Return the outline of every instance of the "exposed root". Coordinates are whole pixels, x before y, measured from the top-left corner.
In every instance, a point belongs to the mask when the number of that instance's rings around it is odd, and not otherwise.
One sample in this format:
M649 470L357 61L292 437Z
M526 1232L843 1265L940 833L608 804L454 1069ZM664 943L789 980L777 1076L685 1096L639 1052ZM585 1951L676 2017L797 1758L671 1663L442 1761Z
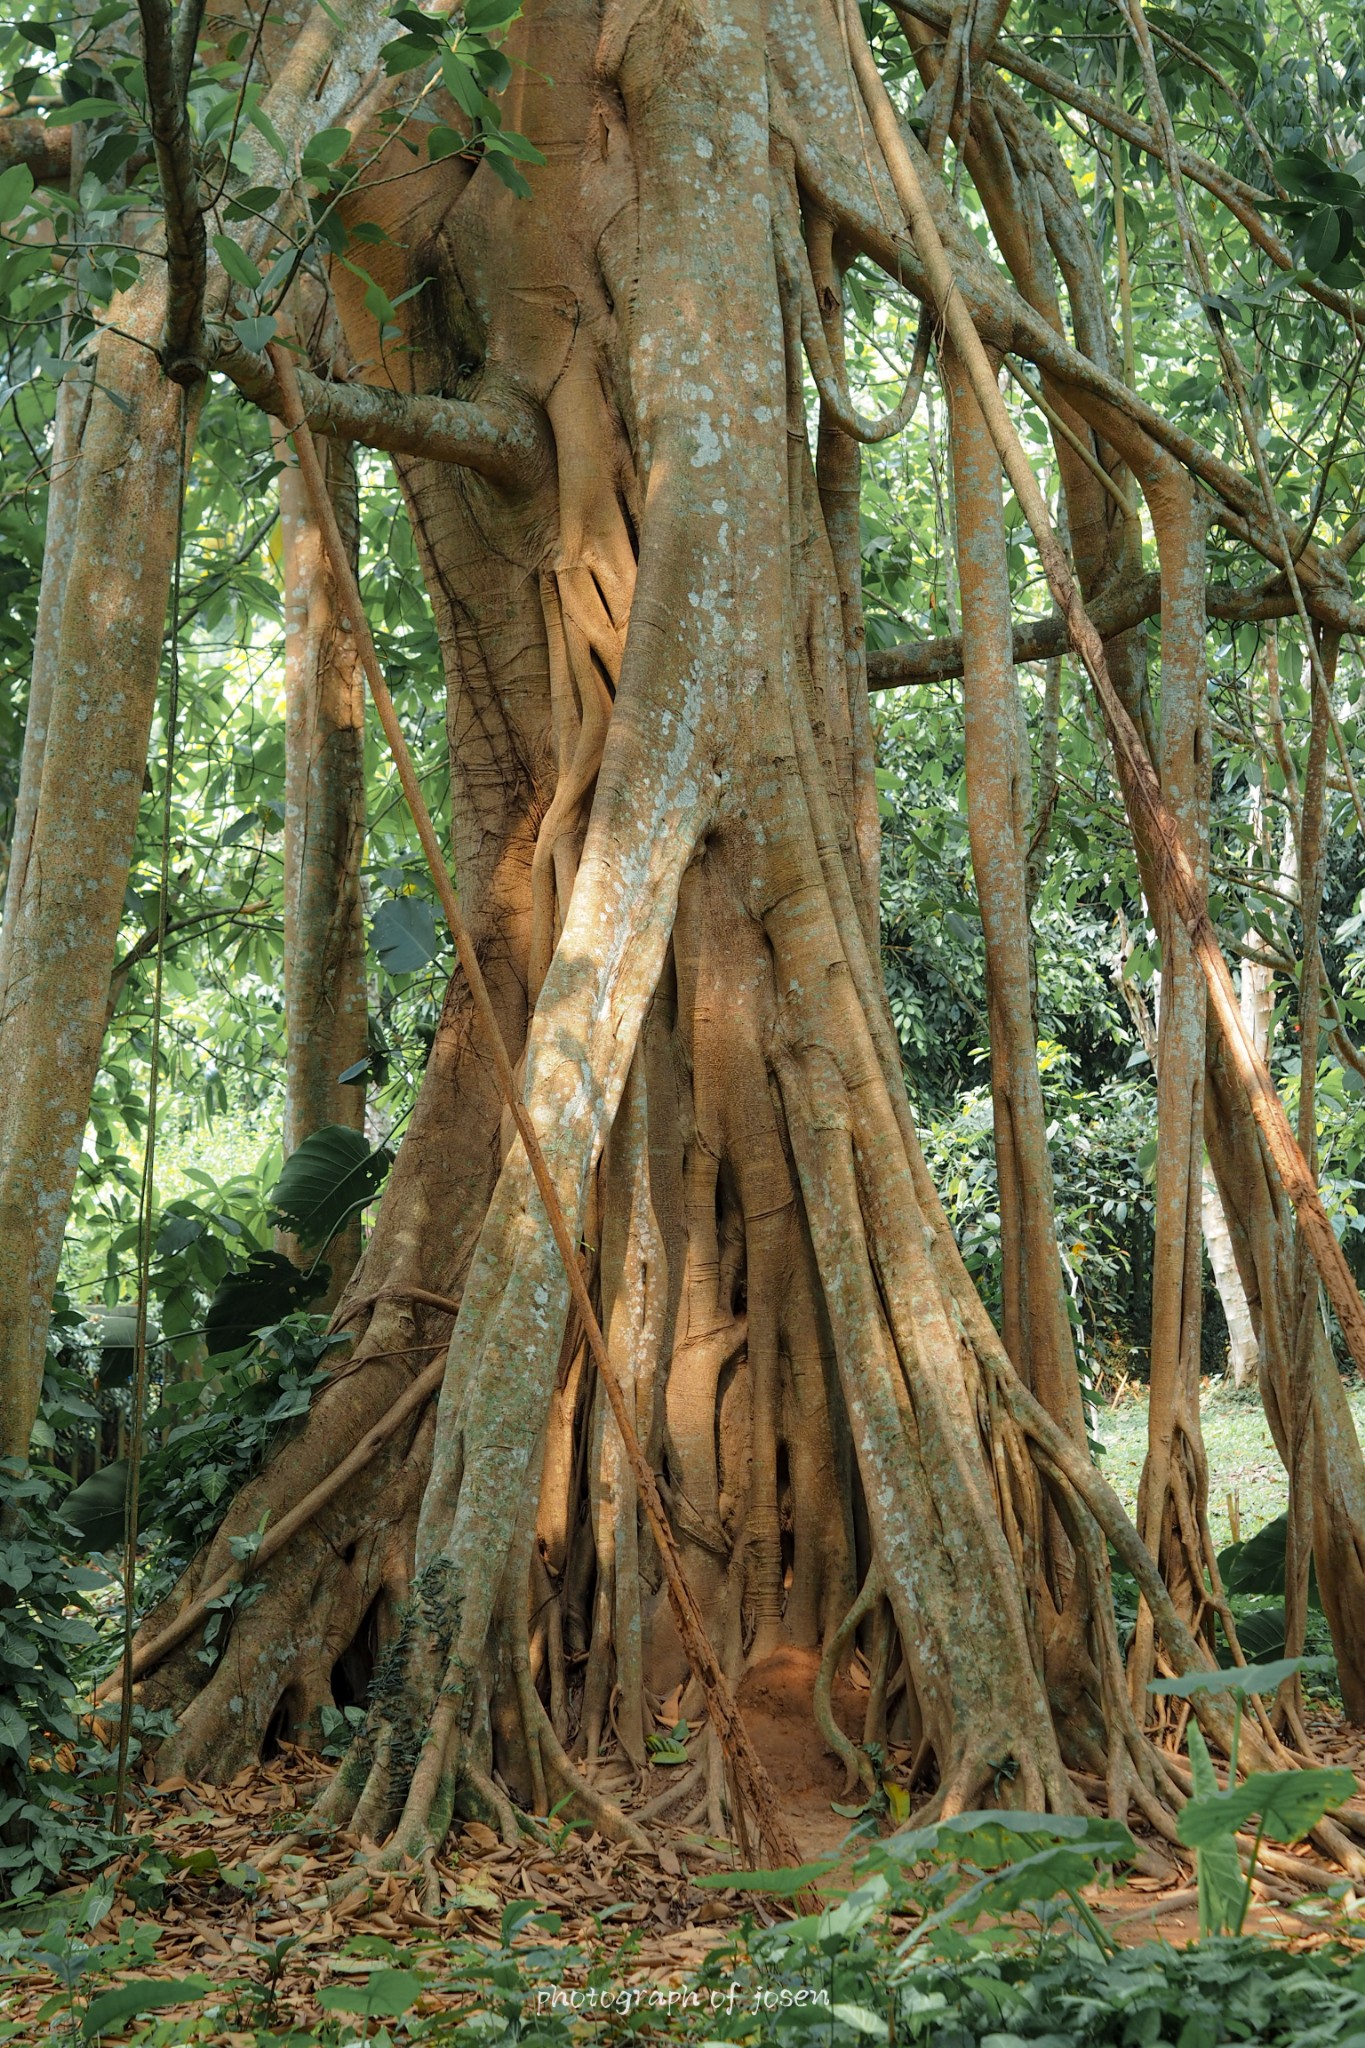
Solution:
M860 1624L881 1599L883 1590L879 1569L874 1564L869 1570L857 1598L838 1628L827 1639L814 1686L813 1703L816 1724L828 1745L846 1766L846 1795L860 1779L868 1793L876 1792L876 1779L870 1757L846 1736L834 1717L832 1705L833 1680L848 1644L853 1639Z

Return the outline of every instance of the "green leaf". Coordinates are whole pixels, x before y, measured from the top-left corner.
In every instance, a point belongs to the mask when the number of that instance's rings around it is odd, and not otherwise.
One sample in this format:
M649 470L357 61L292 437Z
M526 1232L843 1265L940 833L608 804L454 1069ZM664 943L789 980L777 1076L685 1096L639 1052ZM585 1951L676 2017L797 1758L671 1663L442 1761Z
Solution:
M252 1253L245 1268L229 1271L219 1284L205 1315L206 1351L211 1357L246 1347L256 1332L305 1307L325 1291L331 1274L324 1264L305 1274L285 1256L270 1250Z
M249 106L247 116L249 121L268 142L280 158L287 163L289 159L289 151L283 139L269 118L255 102Z
M838 1857L831 1855L789 1869L748 1871L721 1871L705 1873L695 1876L692 1881L698 1887L712 1889L733 1889L789 1898L826 1880L837 1866Z
M390 974L416 972L439 958L440 944L435 917L430 905L422 898L405 896L389 900L379 906L372 923L372 940L380 962Z
M1201 1935L1227 1933L1238 1925L1247 1895L1238 1854L1230 1836L1209 1841L1196 1848L1196 1871ZM1221 1797L1207 1746L1197 1722L1192 1719L1188 1730L1188 1747L1196 1796L1183 1811L1177 1823L1178 1835L1186 1813Z
M362 1133L341 1125L328 1125L311 1134L289 1157L269 1196L271 1221L294 1232L305 1247L316 1246L331 1237L349 1215L370 1200L388 1172L393 1155L385 1149L372 1149Z
M1332 205L1323 205L1315 212L1301 240L1302 259L1306 268L1318 275L1349 253L1352 236L1350 219Z
M79 1548L85 1552L102 1552L117 1548L124 1540L129 1467L127 1459L121 1459L100 1469L67 1495L59 1510L62 1520L77 1531L81 1540Z
M1245 1830L1253 1818L1259 1817L1260 1831L1278 1841L1291 1844L1302 1838L1331 1810L1356 1794L1355 1774L1342 1766L1250 1774L1240 1785L1228 1791L1217 1791L1191 1800L1177 1818L1177 1835L1186 1846L1206 1849Z
M343 158L351 146L351 132L345 128L334 128L322 131L308 141L303 150L303 164L305 172L311 162L329 166Z
M359 2013L367 2017L396 2018L409 2012L425 1988L425 1981L412 1971L397 1969L379 1969L372 1972L365 1984L328 1986L319 1993L318 2002L324 2009Z
M424 65L436 55L438 46L432 37L424 35L406 35L384 46L381 52L386 73L391 76L397 76Z
M1276 1660L1271 1662L1213 1670L1199 1670L1176 1677L1151 1681L1147 1689L1154 1694L1190 1698L1198 1694L1231 1692L1242 1694L1275 1692L1285 1679L1302 1670L1330 1669L1333 1659L1319 1656Z
M465 0L464 17L468 29L486 32L507 25L521 14L521 0Z
M94 1998L85 2013L81 2029L86 2039L95 2039L107 2032L123 2032L123 2022L138 2015L199 1999L212 1989L211 1980L203 1974L184 1979L150 1979L127 1982Z
M255 353L262 353L278 331L278 323L272 314L262 314L257 316L230 319L229 324L244 347Z
M442 79L446 89L465 113L472 119L480 119L493 113L492 105L483 92L469 61L460 50L449 50L442 57Z
M11 166L0 175L0 223L6 223L16 218L32 197L34 189L33 176L28 164L20 163Z
M863 2006L840 2002L831 2007L832 2016L856 2032L884 2040L887 2036L887 2019L885 2014L879 2014Z
M224 234L215 234L212 239L214 248L224 269L233 280L251 290L258 290L262 282L260 270L242 248L230 237Z
M105 98L83 98L64 105L48 115L47 127L56 127L90 120L103 119L119 116L123 110L118 102Z
M486 151L505 155L522 162L544 165L546 158L527 138L512 130L498 130L485 133L481 138Z
M388 296L377 282L371 279L364 293L364 303L367 311L382 325L392 324L396 317L396 309Z

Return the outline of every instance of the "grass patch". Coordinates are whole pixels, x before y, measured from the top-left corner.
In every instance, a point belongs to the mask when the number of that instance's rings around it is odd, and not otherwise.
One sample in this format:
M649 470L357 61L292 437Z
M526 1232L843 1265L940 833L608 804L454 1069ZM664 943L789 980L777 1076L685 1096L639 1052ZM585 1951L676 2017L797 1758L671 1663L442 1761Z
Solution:
M1237 1391L1228 1380L1216 1379L1204 1383L1201 1416L1209 1467L1209 1520L1216 1545L1221 1549L1233 1539L1227 1497L1236 1497L1241 1535L1244 1539L1286 1511L1287 1480L1257 1390ZM1102 1469L1130 1515L1135 1515L1139 1482L1147 1446L1148 1403L1145 1388L1126 1392L1117 1407L1102 1409L1098 1437L1105 1450ZM1365 1439L1365 1384L1348 1382L1348 1397L1358 1431Z

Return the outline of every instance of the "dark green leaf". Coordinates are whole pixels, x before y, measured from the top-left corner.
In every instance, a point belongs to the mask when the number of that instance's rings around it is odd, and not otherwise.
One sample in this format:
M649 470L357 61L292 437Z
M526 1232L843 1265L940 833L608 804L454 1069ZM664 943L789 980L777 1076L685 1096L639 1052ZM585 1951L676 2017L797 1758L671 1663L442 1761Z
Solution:
M414 1972L400 1969L376 1969L366 1982L328 1986L318 1994L318 2002L324 2009L359 2013L368 2017L398 2018L410 2011L424 1990L424 1980Z
M127 1982L99 1995L92 2000L84 2015L82 2030L87 2039L94 2039L107 2032L122 2032L124 2022L138 2015L203 1998L213 1987L207 1976L197 1975L186 1979L149 1979Z
M385 1149L373 1150L363 1134L342 1125L328 1125L310 1135L286 1160L283 1171L270 1193L272 1221L294 1232L304 1246L313 1247L326 1241L349 1216L371 1199L386 1175L393 1156Z
M212 239L214 248L224 269L233 280L251 290L259 289L262 281L259 269L242 248L230 237L224 234L215 234Z
M306 1274L282 1254L264 1250L251 1255L245 1268L229 1272L218 1286L205 1315L206 1349L210 1356L240 1349L249 1343L256 1332L305 1307L325 1291L330 1275L327 1266L318 1266Z
M82 1548L88 1552L102 1552L117 1548L124 1542L126 1502L129 1474L128 1460L121 1459L102 1468L67 1495L60 1508L61 1518L80 1534Z
M1355 1774L1342 1766L1269 1773L1253 1773L1234 1789L1194 1798L1183 1808L1177 1820L1177 1835L1188 1847L1207 1848L1248 1828L1253 1818L1259 1818L1260 1831L1280 1842L1293 1843L1309 1832L1328 1812L1356 1794Z
M372 924L372 940L381 963L390 974L416 972L437 959L440 949L436 921L431 906L421 898L404 896L392 899L379 905Z

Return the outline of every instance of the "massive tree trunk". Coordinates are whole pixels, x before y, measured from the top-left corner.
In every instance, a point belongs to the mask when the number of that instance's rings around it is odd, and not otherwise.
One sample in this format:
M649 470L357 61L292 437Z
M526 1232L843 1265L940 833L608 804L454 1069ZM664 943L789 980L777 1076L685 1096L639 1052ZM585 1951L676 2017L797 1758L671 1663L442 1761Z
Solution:
M862 123L835 20L801 5L765 22L747 5L632 13L561 0L521 27L508 117L547 153L529 205L456 158L386 187L381 279L392 296L424 277L411 354L387 357L472 428L495 415L518 426L500 459L398 462L448 667L455 867L529 1106L707 1621L733 1679L775 1653L835 1656L850 1612L871 1617L879 1705L866 1736L910 1733L934 1803L1076 1807L1075 1763L1167 1825L1161 1769L1132 1716L1115 1638L1102 1529L1141 1577L1171 1657L1198 1654L1121 1511L1088 1462L1044 1202L1030 1215L1029 1392L976 1300L923 1166L876 962L876 808L849 492L857 473L844 398L831 388L814 462L805 417L803 348L838 340L832 218L898 268L894 192L879 170L864 214L837 149ZM220 1537L142 1634L146 1699L180 1714L162 1764L195 1773L235 1770L274 1730L307 1735L328 1695L375 1661L368 1722L326 1804L400 1855L437 1841L457 1806L510 1818L501 1785L534 1807L567 1790L604 1827L627 1828L583 1773L611 1729L638 1766L653 1703L687 1675L657 1566L523 1151L503 1118L457 971L422 1093L363 1261L337 1312L357 1347L295 1441L234 1505ZM383 1417L450 1332L439 1408L415 1411L268 1567L208 1678L188 1639L162 1658L156 1639L228 1563L228 1537L297 1501ZM1045 1161L1028 1013L1004 1057L1025 1168ZM1017 833L999 971L1028 996L1023 851ZM377 360L363 307L337 276L352 355ZM801 206L807 235L795 270L786 233Z

